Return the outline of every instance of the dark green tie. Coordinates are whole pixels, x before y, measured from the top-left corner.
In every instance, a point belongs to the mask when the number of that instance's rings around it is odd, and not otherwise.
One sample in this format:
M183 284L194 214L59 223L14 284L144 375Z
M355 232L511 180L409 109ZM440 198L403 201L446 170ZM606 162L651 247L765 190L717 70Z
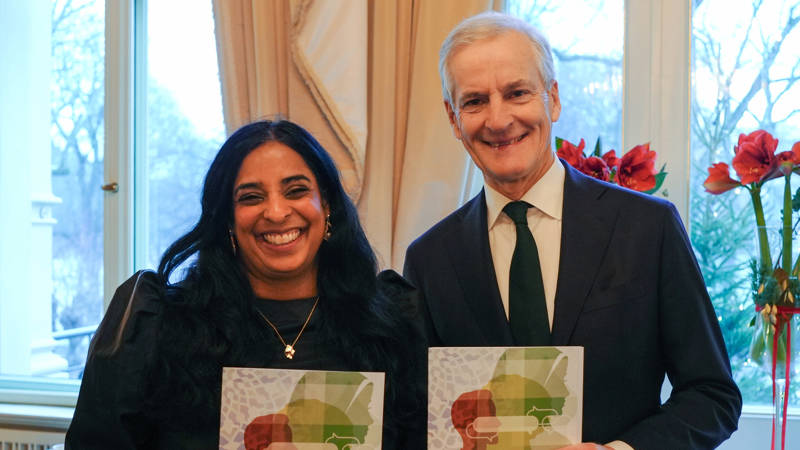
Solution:
M516 230L516 243L510 267L509 288L509 320L512 332L516 345L525 346L543 346L550 345L550 330L541 271L536 243L528 227L526 212L531 205L522 201L514 201L504 206L504 212L514 221Z

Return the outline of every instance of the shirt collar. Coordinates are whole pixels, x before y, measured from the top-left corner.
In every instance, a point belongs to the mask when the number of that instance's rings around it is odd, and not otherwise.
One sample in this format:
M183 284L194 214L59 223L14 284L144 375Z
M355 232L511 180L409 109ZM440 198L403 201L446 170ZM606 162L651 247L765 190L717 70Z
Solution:
M561 220L562 216L565 174L565 170L559 158L554 158L554 162L541 178L522 196L522 200L532 205L545 214L556 220ZM492 229L500 216L503 209L511 200L485 183L484 187L487 206L487 222L490 230Z

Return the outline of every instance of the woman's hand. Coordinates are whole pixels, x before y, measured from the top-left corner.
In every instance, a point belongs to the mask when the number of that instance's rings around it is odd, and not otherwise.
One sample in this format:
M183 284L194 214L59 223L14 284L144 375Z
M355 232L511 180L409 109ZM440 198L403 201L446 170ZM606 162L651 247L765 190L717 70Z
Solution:
M557 450L615 450L610 447L604 446L594 443L580 443L582 444L577 444L564 447Z

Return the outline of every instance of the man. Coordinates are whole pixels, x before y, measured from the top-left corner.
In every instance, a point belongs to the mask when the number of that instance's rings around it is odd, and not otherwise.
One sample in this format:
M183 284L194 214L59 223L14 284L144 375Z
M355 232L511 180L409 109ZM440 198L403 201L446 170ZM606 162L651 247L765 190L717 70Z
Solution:
M551 148L551 127L562 110L548 42L534 29L519 19L490 11L465 20L450 33L439 53L445 107L455 134L483 174L485 190L413 242L406 253L405 276L419 288L430 346L499 346L532 345L583 346L585 351L583 438L616 449L713 449L736 429L742 398L733 380L720 330L689 242L675 208L669 202L588 178L559 160ZM660 390L666 373L673 387L669 400L661 405ZM596 448L596 444L583 444L574 448Z

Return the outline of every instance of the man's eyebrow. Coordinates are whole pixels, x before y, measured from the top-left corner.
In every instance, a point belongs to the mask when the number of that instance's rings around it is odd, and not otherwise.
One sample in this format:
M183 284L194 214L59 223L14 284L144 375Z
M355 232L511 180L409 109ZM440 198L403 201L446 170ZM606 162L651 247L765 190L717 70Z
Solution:
M470 99L483 97L486 95L485 94L478 91L469 91L462 93L458 98L460 104L466 100L470 100Z
M519 79L510 83L505 86L504 85L503 91L516 90L514 89L525 88L530 88L532 87L532 83L528 80L523 79Z

